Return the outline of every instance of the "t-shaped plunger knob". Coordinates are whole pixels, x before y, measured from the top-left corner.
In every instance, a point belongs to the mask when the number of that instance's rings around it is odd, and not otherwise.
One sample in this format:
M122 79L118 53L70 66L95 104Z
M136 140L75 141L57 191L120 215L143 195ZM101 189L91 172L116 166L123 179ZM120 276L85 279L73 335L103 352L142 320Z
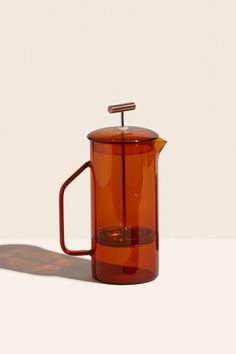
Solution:
M116 113L121 112L121 126L124 126L124 112L126 111L133 110L137 107L136 106L134 102L131 102L129 103L120 104L116 105L112 105L108 107L108 112L111 113Z

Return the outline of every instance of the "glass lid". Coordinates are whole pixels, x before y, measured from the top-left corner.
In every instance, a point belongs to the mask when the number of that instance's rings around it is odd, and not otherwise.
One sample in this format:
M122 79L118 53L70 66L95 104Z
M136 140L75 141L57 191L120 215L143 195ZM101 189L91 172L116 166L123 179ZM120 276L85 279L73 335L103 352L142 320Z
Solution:
M151 130L139 127L131 126L123 126L125 127L119 126L121 127L109 127L93 131L93 132L89 133L87 137L91 140L96 142L105 143L135 143L144 142L157 139L159 137L157 133Z
M149 141L157 139L159 136L156 132L145 128L134 126L124 126L124 111L133 110L135 109L135 103L126 103L122 104L110 106L108 108L109 113L114 113L121 112L121 126L108 127L96 130L88 134L87 137L92 141L102 143L136 143Z

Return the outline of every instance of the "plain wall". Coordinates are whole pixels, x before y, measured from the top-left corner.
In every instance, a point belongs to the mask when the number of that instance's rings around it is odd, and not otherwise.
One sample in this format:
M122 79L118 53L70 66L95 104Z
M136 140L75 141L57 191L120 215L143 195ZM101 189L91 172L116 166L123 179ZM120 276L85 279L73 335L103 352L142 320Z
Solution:
M95 1L58 1L54 0L32 1L9 0L0 3L0 34L1 38L0 57L0 154L1 158L0 193L0 233L1 237L28 238L50 237L55 239L58 235L58 192L61 183L85 161L89 159L89 143L86 137L88 132L101 127L118 124L119 116L107 114L107 105L132 101L137 103L136 111L127 113L125 120L127 125L143 126L157 131L168 143L160 155L159 178L160 237L196 237L217 238L236 237L236 185L236 109L235 104L236 82L236 5L235 1L178 0L118 1L105 0ZM86 172L69 190L66 199L66 220L68 237L90 237L90 174Z

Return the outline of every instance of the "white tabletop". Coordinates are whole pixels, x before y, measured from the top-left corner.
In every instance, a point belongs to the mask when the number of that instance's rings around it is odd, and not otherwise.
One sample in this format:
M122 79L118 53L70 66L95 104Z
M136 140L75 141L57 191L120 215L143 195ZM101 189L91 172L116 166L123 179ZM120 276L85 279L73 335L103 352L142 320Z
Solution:
M62 255L57 241L42 240L1 240L0 253L0 276L1 282L0 301L0 349L2 354L87 353L117 354L136 353L169 353L221 353L236 353L236 287L235 283L236 259L236 240L160 240L160 274L156 281L144 284L126 286L108 285L92 281L90 273L90 259ZM86 247L87 242L81 239L78 246ZM51 250L60 254L45 251Z

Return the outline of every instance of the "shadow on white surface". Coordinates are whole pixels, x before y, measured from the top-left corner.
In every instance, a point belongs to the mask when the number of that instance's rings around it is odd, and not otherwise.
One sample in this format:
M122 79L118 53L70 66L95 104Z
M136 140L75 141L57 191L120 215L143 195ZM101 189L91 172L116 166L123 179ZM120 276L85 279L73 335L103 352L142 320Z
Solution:
M98 282L92 278L91 271L91 261L87 259L83 259L78 257L71 257L35 246L23 244L6 244L0 246L0 268L15 271L32 274L46 276L54 276L90 282Z

